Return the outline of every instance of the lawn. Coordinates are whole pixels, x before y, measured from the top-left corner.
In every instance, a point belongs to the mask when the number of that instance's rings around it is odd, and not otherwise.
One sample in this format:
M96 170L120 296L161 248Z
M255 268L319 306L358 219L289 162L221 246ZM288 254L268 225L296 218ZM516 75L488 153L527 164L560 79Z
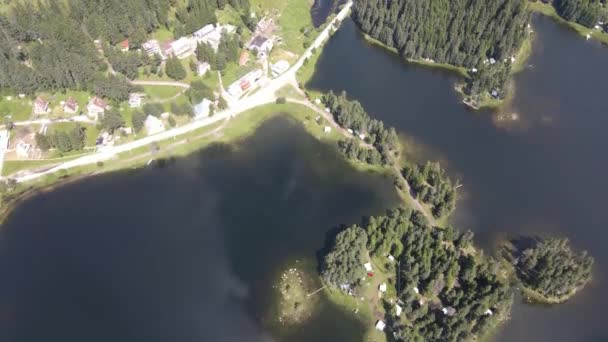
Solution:
M305 52L304 42L310 42L316 37L317 32L313 25L310 10L311 10L312 2L308 0L251 0L251 9L258 17L262 15L267 11L276 9L279 14L278 23L280 27L278 33L283 38L283 43L280 47L298 54ZM308 38L302 31L309 31Z
M152 102L164 101L177 95L185 90L184 88L172 86L143 86L144 91L148 96L149 100Z
M62 158L51 159L31 160L8 160L4 162L2 172L2 176L8 176L22 170L41 168L46 166L50 167L53 165L65 162L81 157L81 153L80 155L75 155Z
M230 24L236 26L242 25L241 14L236 10L228 3L223 10L219 10L219 9L215 11L216 17L220 24Z
M5 117L10 117L12 121L23 121L29 119L32 113L32 105L33 101L29 98L20 99L14 96L13 95L11 100L7 100L5 97L0 100L0 117L4 120Z
M151 38L152 39L158 40L159 42L163 42L174 38L173 32L168 29L164 27L161 27L161 28L152 33Z

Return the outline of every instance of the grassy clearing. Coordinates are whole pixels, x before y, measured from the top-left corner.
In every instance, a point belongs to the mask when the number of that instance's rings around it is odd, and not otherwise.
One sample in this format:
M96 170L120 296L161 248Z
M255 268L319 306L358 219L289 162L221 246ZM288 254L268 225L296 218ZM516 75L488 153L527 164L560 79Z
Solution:
M555 9L551 4L546 4L539 1L535 2L530 2L528 5L530 10L548 16L552 18L559 23L567 26L574 30L585 38L588 34L595 39L596 39L604 44L608 45L608 33L597 30L591 29L577 23L568 21L559 16Z
M317 32L314 28L310 11L312 6L313 2L308 0L251 0L251 11L256 13L260 17L269 11L275 10L279 13L278 22L280 28L278 33L283 39L283 44L281 47L297 54L301 54L305 51L304 44L306 42L310 43L315 37Z
M0 116L3 120L8 117L13 121L23 121L29 119L32 113L32 109L33 101L28 98L20 99L14 96L13 95L11 100L8 100L5 98L0 99Z
M223 10L216 10L215 12L218 22L222 24L230 24L236 26L242 25L241 14L228 3Z
M313 291L313 278L308 275L303 271L293 266L281 273L276 289L279 293L278 321L282 324L294 324L301 323L310 318L314 309L317 296L309 297L307 294Z
M2 172L2 176L8 176L20 171L30 169L36 169L44 167L49 167L81 157L84 154L81 151L80 154L61 158L48 159L34 160L9 160L5 161L3 167Z
M532 49L534 37L530 34L523 42L516 56L515 62L512 65L511 73L514 74L518 73L522 71L526 68L527 62L532 53Z
M284 86L278 90L277 91L275 95L278 97L293 98L291 99L304 100L305 96L291 85L290 86L289 84Z
M144 91L149 97L150 101L162 101L175 96L186 90L180 87L170 86L143 86Z
M152 33L151 38L152 39L158 40L159 42L163 42L172 39L174 39L174 35L173 32L168 29L164 27L161 27L161 28Z

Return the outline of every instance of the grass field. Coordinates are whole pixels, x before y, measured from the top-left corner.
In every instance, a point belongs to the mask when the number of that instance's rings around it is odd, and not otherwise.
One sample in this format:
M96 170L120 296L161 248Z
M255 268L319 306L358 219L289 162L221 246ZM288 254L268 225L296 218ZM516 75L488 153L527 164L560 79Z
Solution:
M260 17L270 10L275 10L279 13L278 22L280 28L278 33L283 39L283 43L280 47L295 53L299 55L305 51L304 42L311 42L316 36L317 32L314 28L310 11L313 2L308 0L251 0L251 11L256 13ZM303 31L309 32L307 37Z
M148 95L148 99L153 102L156 101L163 101L173 97L184 91L185 89L180 87L170 86L143 86L144 92Z
M20 99L12 95L12 99L8 100L4 97L0 99L0 118L3 120L8 117L13 121L23 121L29 119L32 113L32 105L33 101L29 98Z

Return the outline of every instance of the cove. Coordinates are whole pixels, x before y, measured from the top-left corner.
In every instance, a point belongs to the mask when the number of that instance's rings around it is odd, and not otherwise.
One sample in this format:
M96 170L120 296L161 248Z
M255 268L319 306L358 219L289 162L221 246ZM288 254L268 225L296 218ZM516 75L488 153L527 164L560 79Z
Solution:
M70 184L26 200L9 216L0 234L0 340L25 342L138 341L361 341L364 328L354 316L322 298L313 319L295 329L276 329L269 316L274 300L273 281L282 268L296 260L310 260L316 266L316 255L337 225L358 222L363 215L377 214L400 203L391 179L380 174L356 171L336 153L335 147L317 141L293 120L280 116L264 123L253 135L234 145L215 145L185 158L169 161L162 166L107 174Z
M548 234L569 237L577 248L586 249L595 257L594 280L584 291L565 304L554 306L525 305L520 297L516 299L511 319L495 337L496 341L608 341L604 309L608 304L608 295L605 291L608 260L607 240L608 213L605 209L605 195L608 191L608 181L604 175L608 165L608 156L605 152L608 107L605 98L607 49L598 43L582 39L575 33L543 17L535 17L533 22L536 38L528 68L515 77L516 94L512 104L499 113L469 111L452 88L459 78L447 72L404 63L399 57L366 42L351 20L347 21L328 43L318 61L315 74L308 87L324 91L347 91L350 97L359 100L372 116L393 126L415 144L408 144L411 159L440 160L453 176L460 178L463 184L453 221L461 229L471 228L476 234L478 243L489 253L495 252L499 239L506 235L527 234ZM503 120L505 114L515 114L516 121Z

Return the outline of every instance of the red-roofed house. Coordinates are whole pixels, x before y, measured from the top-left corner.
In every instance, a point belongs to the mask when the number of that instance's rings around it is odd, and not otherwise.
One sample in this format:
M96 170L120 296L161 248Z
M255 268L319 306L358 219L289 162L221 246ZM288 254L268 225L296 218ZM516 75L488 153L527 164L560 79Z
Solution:
M129 51L129 41L130 40L126 39L120 43L120 48L122 52L126 52Z
M35 114L39 115L48 113L49 106L49 102L40 96L38 96L35 101L33 110Z
M66 113L73 114L77 112L79 107L78 102L73 98L71 97L67 99L63 107L64 112Z
M93 119L97 119L99 115L104 113L106 108L107 108L107 103L102 99L96 96L95 95L90 101L87 106L87 115Z

